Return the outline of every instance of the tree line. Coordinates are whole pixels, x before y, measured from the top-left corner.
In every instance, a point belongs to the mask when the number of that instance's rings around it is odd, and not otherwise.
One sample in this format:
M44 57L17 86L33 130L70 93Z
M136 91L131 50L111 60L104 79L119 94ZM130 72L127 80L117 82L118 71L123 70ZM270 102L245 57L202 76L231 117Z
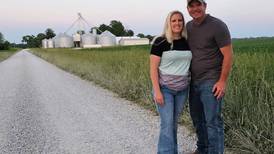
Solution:
M110 32L116 36L134 36L134 31L130 29L126 29L122 23L122 22L116 20L112 20L109 25L103 24L102 24L98 27L93 27L90 29L90 33L92 33L93 29L97 29L97 34L100 34L106 30ZM28 48L41 47L42 43L42 40L46 38L47 39L54 38L52 37L56 36L55 32L50 28L47 28L45 32L44 33L40 33L35 36L33 35L27 35L22 37L22 42L21 47L26 48ZM153 36L149 35L145 35L141 33L135 35L141 38L147 38L150 40L152 40ZM78 31L79 34L84 34L84 31Z
M93 29L97 29L97 34L101 34L102 32L106 31L106 30L110 32L116 36L133 36L134 34L133 30L127 29L125 28L121 22L116 20L112 20L109 25L103 24L102 24L98 27L92 27L90 32L91 34Z
M27 35L22 37L22 43L24 43L27 48L41 47L42 43L43 38L44 39L48 39L52 38L56 36L55 32L50 28L47 28L44 33L40 33L35 36L33 35Z
M10 46L10 44L6 39L5 41L4 36L0 31L0 50L9 50Z
M106 30L110 32L116 36L134 36L134 31L130 29L126 29L121 22L116 20L112 20L109 25L103 24L102 24L98 27L92 27L90 31L91 34L93 29L97 29L98 30L97 33L100 34L105 31L106 31ZM139 34L135 35L141 38L147 38L151 41L153 38L154 37L150 35L146 35L142 33L137 33Z

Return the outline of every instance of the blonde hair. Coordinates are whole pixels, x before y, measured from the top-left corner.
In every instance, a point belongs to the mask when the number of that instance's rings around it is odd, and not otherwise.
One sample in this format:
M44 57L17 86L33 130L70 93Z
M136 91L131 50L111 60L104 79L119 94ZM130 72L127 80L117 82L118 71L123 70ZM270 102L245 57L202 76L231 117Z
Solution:
M182 16L183 24L183 29L181 33L181 35L183 38L187 38L187 35L185 26L185 22L184 17L182 13L183 12L181 12L177 10L173 10L175 11L171 11L166 18L165 25L164 23L164 28L163 32L161 36L166 38L169 43L174 44L172 43L174 39L174 38L171 27L171 17L175 14L180 14Z

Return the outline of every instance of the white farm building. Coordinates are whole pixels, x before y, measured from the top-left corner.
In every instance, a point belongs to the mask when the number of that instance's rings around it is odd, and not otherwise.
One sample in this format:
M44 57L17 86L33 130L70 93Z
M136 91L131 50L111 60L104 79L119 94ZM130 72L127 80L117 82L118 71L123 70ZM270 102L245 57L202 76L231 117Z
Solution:
M122 45L145 45L149 44L149 39L145 38L122 38L119 40L119 44Z
M97 29L92 29L92 33L86 32L84 24L88 26L86 27L91 27L87 22L82 16L79 12L78 14L78 18L70 27L66 32L58 34L58 35L51 39L46 39L42 40L42 47L45 48L74 48L72 47L80 48L78 47L85 48L93 48L109 46L122 45L144 45L149 44L149 39L146 38L132 37L125 36L121 37L117 37L113 34L111 32L107 31L102 32L99 36L97 33ZM69 36L67 32L72 28L76 25L82 25L80 26L79 26L77 32Z
M102 34L98 36L98 44L102 45L103 46L112 46L116 45L116 36L112 34L112 33L108 31L103 31L105 32L101 33Z

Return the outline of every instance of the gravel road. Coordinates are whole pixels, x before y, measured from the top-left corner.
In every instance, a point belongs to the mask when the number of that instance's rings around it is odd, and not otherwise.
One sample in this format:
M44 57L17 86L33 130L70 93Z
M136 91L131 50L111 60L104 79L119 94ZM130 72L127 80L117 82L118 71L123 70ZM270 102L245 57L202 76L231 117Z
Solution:
M64 72L53 65L33 55L26 50L22 50L8 59L0 63L0 150L0 154L36 154L40 153L53 154L131 154L151 154L156 153L159 125L159 117L154 115L150 112L130 102L120 98L116 95L109 91L101 88L90 82L82 80L74 75ZM189 134L185 127L180 127L178 138L180 146L180 153L192 151L195 147L195 137Z

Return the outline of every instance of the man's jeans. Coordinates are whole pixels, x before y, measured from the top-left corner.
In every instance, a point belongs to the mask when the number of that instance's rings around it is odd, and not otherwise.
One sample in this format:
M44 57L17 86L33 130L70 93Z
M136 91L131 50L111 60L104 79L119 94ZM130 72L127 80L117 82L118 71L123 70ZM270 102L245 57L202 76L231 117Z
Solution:
M165 105L161 106L157 104L157 109L160 115L161 122L160 127L160 133L158 143L158 154L177 154L178 152L177 137L177 130L178 120L181 114L188 95L188 91L189 87L181 91L177 91L171 90L166 87L162 86L161 89L164 99L164 104Z
M216 82L214 81L205 81L198 84L191 84L190 91L190 112L197 135L198 139L197 144L199 154L222 154L224 151L224 132L223 121L221 113L222 107L222 99L217 100L212 91L213 87Z

